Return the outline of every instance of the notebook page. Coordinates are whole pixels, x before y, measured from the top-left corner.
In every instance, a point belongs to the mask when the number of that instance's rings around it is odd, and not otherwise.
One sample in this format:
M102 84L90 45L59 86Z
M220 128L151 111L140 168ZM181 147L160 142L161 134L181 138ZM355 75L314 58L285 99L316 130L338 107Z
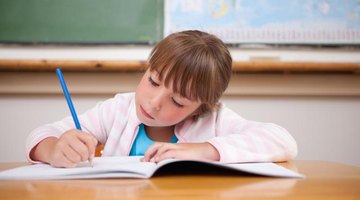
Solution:
M86 178L118 178L122 177L135 178L144 178L154 169L155 165L154 163L140 162L140 157L134 157L97 157L93 159L93 167L91 167L87 161L80 163L77 167L73 168L54 168L49 165L45 164L38 164L25 166L12 169L0 172L0 180L12 180L35 179L63 179Z

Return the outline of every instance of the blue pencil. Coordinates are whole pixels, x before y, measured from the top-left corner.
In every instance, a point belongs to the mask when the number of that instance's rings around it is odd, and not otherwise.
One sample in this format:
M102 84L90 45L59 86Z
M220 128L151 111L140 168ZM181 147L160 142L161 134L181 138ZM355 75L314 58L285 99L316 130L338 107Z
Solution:
M70 94L67 88L66 83L63 76L62 72L60 68L56 68L56 72L60 82L63 92L67 102L69 108L74 122L77 130L82 130L74 107L72 102ZM90 164L92 167L92 161L93 160L89 159Z
M67 102L69 108L74 122L76 127L78 130L82 130L80 124L74 107L71 99L70 94L68 91L65 80L64 79L62 72L60 68L56 68L57 75L59 79L63 92Z

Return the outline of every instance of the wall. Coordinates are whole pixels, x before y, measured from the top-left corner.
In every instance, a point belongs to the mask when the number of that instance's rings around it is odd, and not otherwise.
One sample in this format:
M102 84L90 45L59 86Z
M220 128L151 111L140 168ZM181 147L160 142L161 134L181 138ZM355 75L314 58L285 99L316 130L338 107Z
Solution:
M297 141L299 146L299 155L296 159L306 159L329 160L360 166L360 147L358 143L360 139L360 124L358 120L360 116L360 76L349 74L235 74L223 99L228 106L247 119L268 122L274 122L283 126L290 131ZM2 141L0 148L0 162L19 161L25 161L24 146L25 138L31 130L42 124L49 123L69 115L66 103L60 89L55 73L51 72L0 72L0 141ZM74 103L79 114L91 107L97 102L112 96L117 91L122 92L133 91L142 73L114 73L110 72L104 73L100 72L96 73L64 72L69 88L73 93Z
M233 77L223 99L228 106L244 117L253 120L278 123L288 129L298 142L299 148L299 155L296 159L313 159L338 161L360 166L360 147L357 143L360 139L360 126L358 122L360 115L360 73L321 73L314 71L310 73L236 73ZM11 161L25 161L24 146L26 137L30 131L40 125L58 120L70 114L64 99L55 73L49 70L33 71L12 70L5 66L0 72L0 144L0 162ZM14 60L31 59L40 60L44 59L65 60L124 60L145 61L152 47L126 46L121 47L113 46L75 46L71 47L63 46L0 46L0 60L10 59ZM101 72L68 71L64 70L64 74L73 97L76 108L79 113L93 106L99 101L110 97L117 92L126 92L134 90L142 73L115 71ZM314 49L242 49L232 48L231 51L234 61L249 61L261 59L275 59L280 61L322 63L326 62L337 63L360 63L360 52L356 50Z

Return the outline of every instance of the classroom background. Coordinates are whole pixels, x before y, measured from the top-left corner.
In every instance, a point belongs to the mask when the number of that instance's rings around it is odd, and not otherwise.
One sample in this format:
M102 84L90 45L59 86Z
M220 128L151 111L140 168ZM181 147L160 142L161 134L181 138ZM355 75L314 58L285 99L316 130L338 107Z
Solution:
M98 102L111 97L118 92L129 92L134 91L146 66L146 60L154 44L172 32L188 29L197 29L210 32L220 37L228 45L234 61L232 79L222 101L243 117L251 120L276 123L286 128L296 139L299 149L298 160L330 160L360 166L360 47L360 5L358 0L307 1L295 0L291 1L229 0L220 1L202 0L193 1L185 0L157 0L141 1L109 0L105 1L87 0L66 0L58 1L36 0L26 2L19 0L6 1L0 0L0 162L18 162L25 161L25 140L30 131L43 124L50 123L70 115L55 72L55 67L61 67L78 114L94 106Z

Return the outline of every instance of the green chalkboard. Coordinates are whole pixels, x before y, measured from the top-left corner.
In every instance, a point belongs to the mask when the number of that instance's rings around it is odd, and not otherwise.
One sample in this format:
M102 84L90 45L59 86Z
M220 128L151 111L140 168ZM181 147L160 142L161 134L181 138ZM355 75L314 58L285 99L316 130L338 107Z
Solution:
M152 44L162 39L163 33L163 0L0 0L0 43L59 43L82 44L116 44L120 43L131 44L141 43Z

